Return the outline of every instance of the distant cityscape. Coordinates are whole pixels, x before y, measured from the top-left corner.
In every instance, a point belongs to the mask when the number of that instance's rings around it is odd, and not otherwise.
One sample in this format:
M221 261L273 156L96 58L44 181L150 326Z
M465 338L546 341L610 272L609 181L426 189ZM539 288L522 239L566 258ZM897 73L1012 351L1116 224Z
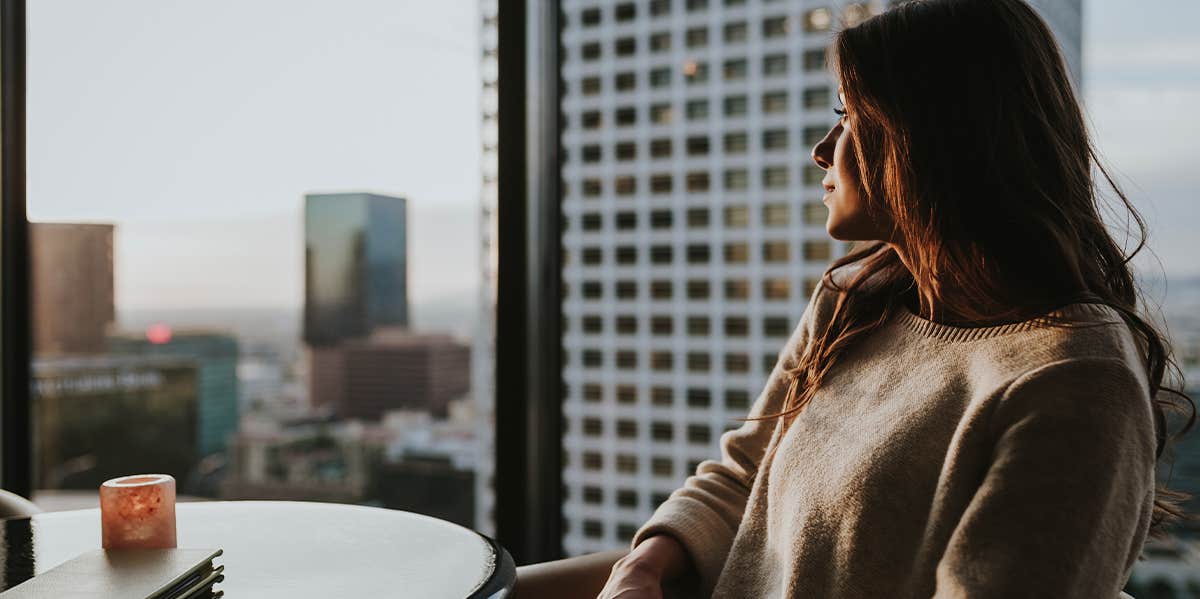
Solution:
M817 169L806 164L807 151L829 120L834 94L824 63L825 44L836 18L851 22L887 8L888 2L834 2L815 8L753 0L564 1L563 184L564 546L570 555L619 547L701 460L718 456L720 435L749 409L820 273L846 249L826 236ZM479 238L463 241L479 248L478 294L413 304L408 283L409 198L351 191L298 197L304 221L304 298L292 307L173 310L131 309L118 305L114 289L116 224L33 222L35 499L49 510L94 505L94 489L106 478L133 472L165 472L178 478L180 495L198 499L291 499L354 503L422 512L492 533L493 376L496 257L496 0L479 0L482 158ZM1200 523L1184 522L1169 539L1150 543L1128 589L1138 597L1200 597ZM1200 277L1147 281L1150 299L1160 300L1190 394L1200 399ZM1075 83L1082 79L1080 0L1036 0L1062 42ZM1200 432L1181 441L1163 472L1174 488L1200 495Z

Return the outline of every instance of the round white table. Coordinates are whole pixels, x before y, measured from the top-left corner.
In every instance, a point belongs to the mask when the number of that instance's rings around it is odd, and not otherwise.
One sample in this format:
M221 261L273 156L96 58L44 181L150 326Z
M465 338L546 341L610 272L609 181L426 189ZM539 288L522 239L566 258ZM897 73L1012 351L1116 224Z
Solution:
M216 586L232 598L281 599L345 597L395 597L499 599L509 595L515 583L515 566L506 551L493 541L469 529L431 517L407 512L359 506L321 503L248 501L187 503L177 504L178 547L221 548L225 553L215 561L225 566L225 580ZM29 519L3 520L3 570L0 574L0 591L101 546L99 509L39 514Z

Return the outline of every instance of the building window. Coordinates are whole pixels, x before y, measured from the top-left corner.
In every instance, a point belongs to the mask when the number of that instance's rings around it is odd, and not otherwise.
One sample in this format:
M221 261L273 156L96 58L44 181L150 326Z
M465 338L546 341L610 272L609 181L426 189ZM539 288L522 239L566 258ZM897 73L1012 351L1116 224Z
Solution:
M602 20L602 14L600 9L596 8L591 8L581 11L580 16L580 21L583 26L588 27L593 27L599 25Z
M657 351L651 353L651 368L656 371L667 371L673 369L673 354L668 351Z
M616 429L618 438L637 438L637 424L634 420L618 420Z
M637 352L630 350L622 350L616 352L615 357L616 366L618 369L629 370L637 369L638 365Z
M594 231L602 228L602 216L598 213L585 213L581 215L581 229L587 231Z
M616 458L616 468L618 472L626 474L637 474L639 462L637 455L625 454L618 454ZM628 421L618 421L618 433L620 436L621 425ZM636 437L636 428L635 435Z
M762 132L762 143L764 151L775 151L786 150L788 146L788 131L785 129L770 129Z
M588 470L602 470L604 462L603 458L603 454L596 452L584 452L582 455L582 460L584 468Z
M673 298L673 286L670 281L660 280L651 281L651 298L658 300L667 300Z
M672 422L654 421L651 424L651 437L653 441L668 442L673 440L674 432Z
M617 264L626 265L636 264L638 252L636 246L618 246L615 251Z
M686 112L688 120L699 120L706 119L709 114L709 104L707 99L693 99L686 102Z
M807 72L813 72L824 71L826 68L826 51L822 49L806 50L803 55L804 70Z
M673 112L670 104L664 104L654 104L649 107L650 121L655 124L667 124L671 122Z
M762 34L764 38L773 38L786 36L789 32L790 27L788 17L779 16L766 18L762 22Z
M689 172L686 176L686 187L688 192L705 192L709 191L710 187L709 173L706 171Z
M673 259L673 248L668 245L655 245L650 247L651 261L654 264L670 264Z
M776 91L767 93L762 96L762 111L766 114L776 114L786 112L788 108L788 94L784 91Z
M588 367L603 367L603 355L601 351L596 349L584 349L581 354L583 366Z
M669 335L673 334L673 318L669 316L653 316L651 319L651 333L656 336Z
M708 408L711 404L711 394L710 390L703 388L689 388L686 392L686 399L688 407L695 408Z
M690 156L709 155L709 138L705 136L688 137L686 141L687 153Z
M687 370L691 372L708 372L711 368L711 359L709 354L704 352L688 352L686 358Z
M687 0L686 4L688 12L693 12L704 11L708 10L709 0Z
M710 286L707 280L694 279L687 282L687 298L693 300L708 299L710 295Z
M604 493L602 487L590 486L584 486L582 492L582 498L585 503L596 505L604 503Z
M789 298L790 294L790 282L785 278L768 278L763 280L763 295L765 300L785 300Z
M831 92L829 87L806 88L803 93L803 103L805 109L820 109L829 107L831 99Z
M777 355L769 353L762 354L762 361L763 371L769 373L773 371L778 359Z
M598 60L601 56L602 52L600 42L588 42L581 45L581 56L583 60L588 61Z
M584 332L591 333L598 333L603 331L603 321L602 317L595 315L587 315L582 318L582 328Z
M735 205L725 207L724 212L724 223L726 228L746 228L749 224L749 211L747 205Z
M652 474L656 477L670 478L674 476L674 466L673 462L670 458L658 457L653 457L651 463Z
M671 406L673 403L673 390L669 387L656 386L651 389L651 403L656 406Z
M661 194L670 193L673 187L671 174L655 174L657 175L652 175L650 184L652 194Z
M581 113L580 118L582 128L587 129L596 129L602 127L602 113L598 111L589 111Z
M615 213L616 230L628 230L635 229L637 225L637 214L634 212L624 211Z
M685 33L685 40L688 48L702 48L708 46L708 31L707 27L698 27L688 29Z
M619 176L614 179L614 193L619 196L626 196L636 194L636 178L632 176Z
M725 391L725 403L726 409L737 410L745 410L749 408L749 393L744 390L739 390L731 389Z
M748 262L748 244L741 242L736 243L727 243L724 247L724 259L726 263L735 264L742 264Z
M729 60L724 62L723 71L723 76L726 81L734 81L746 79L747 74L747 61L744 59Z
M762 208L762 215L763 225L771 227L778 226L785 226L789 224L790 216L790 205L783 203L771 203L765 204Z
M729 96L724 99L724 113L726 116L733 117L745 116L748 111L748 104L747 97L743 95L737 96Z
M763 243L762 248L764 262L787 262L789 259L789 249L787 241L768 241Z
M635 142L623 142L615 145L614 152L616 160L621 161L627 161L636 159L637 153L637 147Z
M805 295L811 297L815 292L817 288L820 284L821 278L804 278Z
M623 73L619 73L614 76L614 85L617 91L628 91L636 89L636 74L632 72L625 72Z
M727 133L724 137L724 149L727 154L741 154L747 152L748 142L748 135L742 131L738 133Z
M725 371L731 373L745 373L749 372L749 356L743 353L727 353L725 356Z
M636 403L637 395L637 391L636 387L629 385L621 385L616 387L616 399L618 404L631 404Z
M630 56L636 53L636 38L631 37L617 39L615 42L615 52L617 56Z
M825 175L825 170L815 165L806 165L803 170L804 185L821 185L823 179Z
M668 138L663 138L659 139L655 139L650 141L650 155L655 158L670 157L672 153L672 140Z
M820 142L827 134L828 130L827 128L818 126L814 127L811 126L803 128L804 142L806 146L812 146Z
M652 16L660 16L669 15L671 11L671 4L672 0L651 0L649 7L649 11Z
M687 262L690 264L707 264L710 260L710 249L708 244L693 244L687 246Z
M603 389L602 385L596 384L585 384L583 387L583 397L584 401L595 403L603 401Z
M636 281L626 280L618 280L615 285L615 294L618 299L636 299L638 294L638 286Z
M694 444L707 444L711 442L711 429L705 425L692 424L687 427L688 442Z
M687 210L687 223L689 228L703 228L709 226L709 211L705 208L693 208Z
M788 72L788 56L785 54L773 54L764 56L762 67L763 75L768 77L784 75Z
M723 35L725 43L738 43L745 42L748 36L748 29L747 25L744 21L742 22L730 23L725 25Z
M618 126L631 126L637 123L637 112L635 107L623 107L615 110L614 113L614 120Z
M597 418L585 418L583 421L583 432L585 436L590 436L595 437L603 435L603 423L601 419Z
M749 320L745 317L726 317L724 324L725 335L732 337L746 337L749 333Z
M596 197L602 195L603 191L602 181L598 179L583 179L581 187L583 196L588 197Z
M583 521L583 535L588 538L599 539L604 537L604 527L601 521L588 519Z
M617 333L623 335L631 335L637 333L637 317L626 315L616 316L616 324L615 328Z
M631 3L625 3L616 6L614 12L615 20L619 22L627 22L635 19L637 13L635 4Z
M819 32L828 31L832 25L832 11L828 8L822 7L806 11L803 16L803 27L806 32Z
M764 336L771 337L787 337L791 332L790 326L788 318L780 316L769 316L763 318L763 328Z
M673 220L671 210L655 210L650 212L650 225L652 229L659 229L670 228Z
M776 167L768 167L763 169L763 187L769 189L778 189L787 187L789 183L789 170L787 167L780 166Z
M803 243L803 258L807 261L827 261L831 259L832 255L832 247L829 241L825 240L810 240Z
M688 84L696 84L703 83L708 81L708 67L707 63L692 61L688 61L683 66L683 73Z
M652 88L659 88L669 86L671 82L671 69L666 67L652 69L649 73L649 83Z
M616 499L617 505L621 507L632 508L637 507L638 501L638 495L636 491L624 489L618 489ZM638 527L634 525L621 525L624 527L632 526L632 531L627 531L623 534L618 532L619 536L627 537L631 537L635 534Z
M662 52L670 50L671 46L671 32L658 32L650 35L649 40L649 47L652 52Z
M585 163L592 163L599 162L602 158L602 148L598 145L586 145L581 148L582 161Z
M587 299L598 299L602 298L602 287L600 283L596 281L584 281L582 285L581 295Z
M724 171L724 188L729 191L746 190L748 187L748 172L744 169L734 169Z
M749 282L744 279L735 279L725 281L725 298L728 300L734 300L743 301L749 299L749 293L750 287Z
M598 247L586 247L582 249L582 263L586 265L595 265L600 264L603 260L603 255L602 248Z
M689 336L705 336L709 335L711 329L709 317L703 316L689 316L687 319L687 331Z

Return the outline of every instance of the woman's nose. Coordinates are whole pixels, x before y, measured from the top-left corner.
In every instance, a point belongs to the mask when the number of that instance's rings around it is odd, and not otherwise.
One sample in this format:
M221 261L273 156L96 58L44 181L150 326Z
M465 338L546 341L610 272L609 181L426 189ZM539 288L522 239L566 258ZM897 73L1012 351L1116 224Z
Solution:
M827 170L833 165L834 150L837 137L835 133L836 127L830 129L826 136L813 147L811 154L813 161L821 168Z

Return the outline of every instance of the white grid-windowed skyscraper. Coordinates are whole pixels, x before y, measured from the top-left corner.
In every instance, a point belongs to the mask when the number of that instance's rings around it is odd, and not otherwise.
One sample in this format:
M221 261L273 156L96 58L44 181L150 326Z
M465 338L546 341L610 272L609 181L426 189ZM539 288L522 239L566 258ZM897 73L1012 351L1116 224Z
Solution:
M563 111L564 384L565 548L571 555L621 546L700 461L719 456L719 436L745 416L823 272L846 248L826 234L821 170L811 164L810 149L832 126L836 86L825 66L826 47L839 23L851 24L887 8L884 2L749 0L562 1ZM1080 0L1044 0L1055 31L1066 41L1069 62L1078 78Z

